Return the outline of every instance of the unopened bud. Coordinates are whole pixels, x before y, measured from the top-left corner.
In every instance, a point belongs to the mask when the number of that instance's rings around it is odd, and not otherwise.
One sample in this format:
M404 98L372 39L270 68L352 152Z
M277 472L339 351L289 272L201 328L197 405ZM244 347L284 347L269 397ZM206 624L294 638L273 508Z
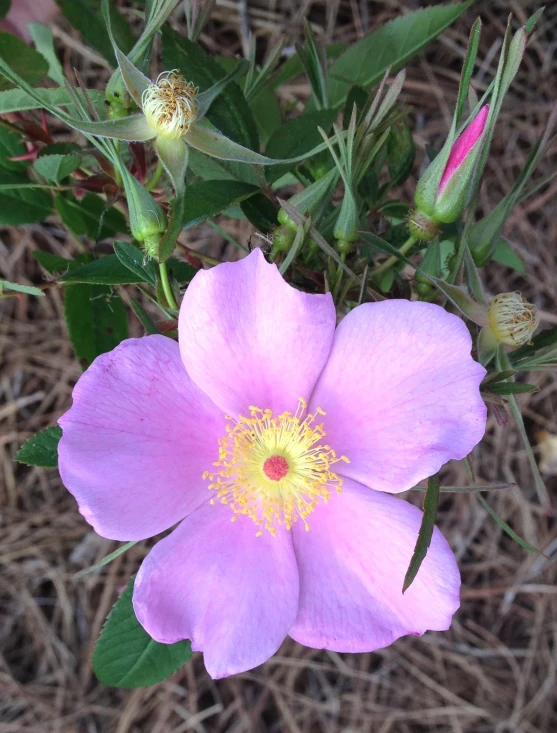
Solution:
M295 238L296 234L295 230L288 224L278 227L273 234L273 246L272 248L273 254L288 252L291 248ZM287 216L283 210L279 213L284 213L286 218ZM293 221L289 218L288 216L289 221Z
M461 217L471 201L480 172L477 168L482 147L481 141L484 134L489 113L489 105L485 105L453 144L447 157L446 148L433 161L420 179L415 192L415 204L436 223L453 223Z
M530 303L517 292L501 293L493 299L489 308L488 315L489 326L498 342L513 346L520 346L530 341L539 324L540 319L536 306Z
M145 188L123 167L123 184L128 205L130 230L136 240L144 243L147 254L154 257L156 252L161 235L166 229L167 221L164 211Z
M187 133L197 117L198 109L196 101L197 87L191 83L186 82L183 77L175 71L161 73L155 83L149 85L142 94L142 109L148 124L156 133L162 137L170 139L178 139Z

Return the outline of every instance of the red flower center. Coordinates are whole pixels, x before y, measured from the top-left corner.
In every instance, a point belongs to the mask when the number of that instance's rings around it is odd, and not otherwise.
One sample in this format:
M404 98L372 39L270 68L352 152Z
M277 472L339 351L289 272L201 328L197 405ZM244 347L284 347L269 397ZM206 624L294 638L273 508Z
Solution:
M285 477L289 470L289 466L285 458L279 455L275 455L265 460L263 467L263 471L268 478L274 481L279 481Z

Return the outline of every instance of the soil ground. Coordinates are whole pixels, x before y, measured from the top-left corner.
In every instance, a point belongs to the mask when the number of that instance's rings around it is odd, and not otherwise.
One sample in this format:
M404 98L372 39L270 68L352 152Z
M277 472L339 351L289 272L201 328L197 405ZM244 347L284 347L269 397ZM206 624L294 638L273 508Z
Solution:
M81 372L65 333L61 292L52 287L44 299L21 297L0 301L0 507L0 733L252 733L425 733L550 733L557 730L557 533L555 523L539 507L522 443L511 421L502 429L490 416L486 438L473 456L478 480L516 482L520 488L489 495L490 504L526 539L547 552L549 561L528 553L504 535L472 495L449 496L440 503L439 524L456 553L463 577L462 605L449 632L403 638L389 648L372 654L346 655L308 649L288 640L270 661L251 672L215 683L207 676L200 655L170 679L150 689L125 691L101 687L90 672L91 649L116 595L147 551L139 544L102 571L75 581L73 575L113 550L116 545L93 534L54 470L27 468L10 461L25 438L54 423L70 404L72 387ZM409 66L403 97L414 109L411 116L421 159L426 144L439 147L449 124L468 31L478 10L485 21L475 85L481 92L493 75L508 11L522 21L539 6L537 2L482 1ZM293 43L307 14L320 38L351 41L403 11L427 4L409 0L351 1L221 0L201 41L215 53L241 54L248 26L254 31L262 47L283 34ZM547 118L557 95L557 7L549 3L502 113L482 189L481 206L488 211L509 190ZM484 272L489 293L519 290L542 310L542 327L557 324L557 181L552 182L515 210L505 234L526 265L526 276L493 263ZM43 225L0 230L1 276L20 283L41 284L45 275L30 254L37 248L68 256L78 251L54 217ZM549 372L529 376L540 390L519 399L533 442L541 429L557 434L557 379ZM87 83L97 83L109 73L96 54L83 55L79 36L61 19L53 27L68 76L76 65ZM222 247L223 240L206 226L185 241L193 248ZM307 96L307 87L299 79L282 93L293 104ZM553 145L538 175L556 170L557 147ZM447 480L455 484L466 480L460 465L448 468ZM555 478L548 474L547 484L556 504ZM231 224L244 242L251 231ZM141 327L133 321L132 334L141 335ZM403 193L410 201L412 185Z

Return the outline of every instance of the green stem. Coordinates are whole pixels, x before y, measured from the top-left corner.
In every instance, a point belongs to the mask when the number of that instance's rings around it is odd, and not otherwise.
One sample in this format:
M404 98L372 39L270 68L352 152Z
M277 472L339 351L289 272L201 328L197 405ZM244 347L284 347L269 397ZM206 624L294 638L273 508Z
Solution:
M393 255L375 269L374 269L371 276L375 279L400 261L397 257ZM406 255L412 248L417 241L412 235L406 241L399 249L400 255Z
M524 445L529 463L534 477L536 491L540 502L550 516L552 513L551 502L546 488L538 467L535 456L528 438L521 413L517 403L515 395L511 394L506 396L509 406L514 418ZM496 355L496 362L497 368L501 371L512 369L512 365L505 350L503 345L499 345ZM510 382L514 382L514 376L504 381Z
M343 269L342 264L346 264L345 263L346 259L346 253L341 251L340 255L341 261L343 263L338 265L333 293L333 300L336 302L343 275Z
M155 188L159 181L163 172L163 167L159 159L156 167L151 177L145 184L145 189L150 192Z
M177 310L178 308L176 301L172 292L168 276L167 268L165 262L159 264L160 277L163 289L168 305L172 309Z

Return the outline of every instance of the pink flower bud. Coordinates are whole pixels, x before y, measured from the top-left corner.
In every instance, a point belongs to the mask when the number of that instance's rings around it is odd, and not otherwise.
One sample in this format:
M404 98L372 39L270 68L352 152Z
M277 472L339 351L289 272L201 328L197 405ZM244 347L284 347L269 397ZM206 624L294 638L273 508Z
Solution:
M415 194L415 201L418 212L424 220L430 220L431 226L458 221L469 204L480 176L485 160L482 156L482 147L481 142L487 130L490 106L486 104L459 137L452 143L448 140L440 154L435 158L419 180Z
M485 104L481 109L472 122L458 138L452 148L443 174L439 185L438 194L441 194L454 174L464 162L482 135L485 127L489 111L489 105Z

